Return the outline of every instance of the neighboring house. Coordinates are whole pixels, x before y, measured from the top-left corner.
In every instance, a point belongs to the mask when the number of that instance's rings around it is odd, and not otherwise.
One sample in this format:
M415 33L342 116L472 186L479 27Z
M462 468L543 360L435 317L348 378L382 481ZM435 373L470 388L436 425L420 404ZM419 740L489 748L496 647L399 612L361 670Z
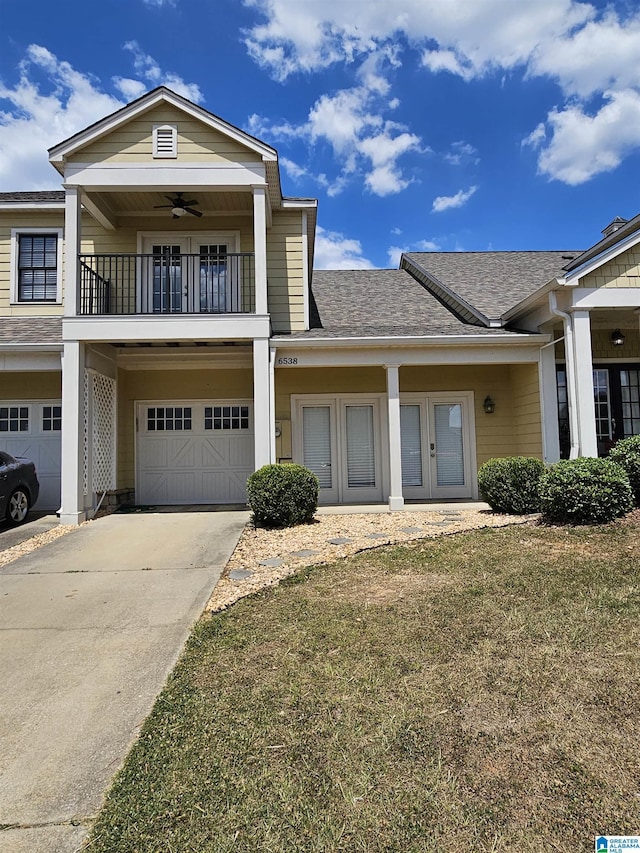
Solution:
M91 516L107 491L120 500L150 505L243 502L247 474L267 462L292 460L306 464L319 476L323 502L386 502L395 510L409 500L477 498L476 467L494 455L531 454L552 462L563 455L603 454L616 438L640 432L640 218L613 221L600 242L585 252L406 253L398 270L312 272L317 202L282 196L277 151L167 89L158 88L51 149L64 191L0 193L0 449L34 458L42 485L41 508L59 509L62 523L76 523Z

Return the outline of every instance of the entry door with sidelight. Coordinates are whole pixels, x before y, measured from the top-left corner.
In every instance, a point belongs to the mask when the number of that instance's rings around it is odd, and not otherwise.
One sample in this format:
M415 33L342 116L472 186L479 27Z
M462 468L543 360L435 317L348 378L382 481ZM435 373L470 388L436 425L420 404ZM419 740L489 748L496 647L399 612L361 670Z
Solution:
M403 493L407 499L438 499L471 497L473 493L471 455L471 434L469 415L471 403L467 396L450 395L426 395L418 399L403 402L400 407L401 421L401 450Z
M316 402L300 402L298 408L300 439L299 457L304 465L315 473L320 483L320 500L325 503L340 502L366 502L382 500L382 469L380 451L379 407L377 401L333 398Z

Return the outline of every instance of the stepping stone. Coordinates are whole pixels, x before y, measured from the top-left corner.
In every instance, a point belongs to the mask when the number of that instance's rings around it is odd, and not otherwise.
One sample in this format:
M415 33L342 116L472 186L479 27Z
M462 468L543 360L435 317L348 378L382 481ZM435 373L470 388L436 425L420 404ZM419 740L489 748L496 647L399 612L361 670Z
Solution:
M291 556L300 557L307 557L319 554L320 552L316 550L308 549L303 549L299 551L292 552Z
M439 511L439 514L445 516L459 516L462 514L458 511L452 510L454 511Z
M353 540L349 538L341 537L336 537L328 540L329 544L337 545L348 544L352 542Z
M229 578L233 580L243 580L253 575L253 571L241 569L236 569L229 572Z
M267 567L277 567L282 566L284 561L280 558L272 558L260 561L259 560L259 565Z
M383 538L387 539L390 538L388 534L377 532L372 532L374 533L367 534L367 538L376 539Z
M421 532L422 528L418 527L403 527L405 528L401 528L401 532L403 532L409 534Z
M432 527L433 526L448 526L452 524L454 522L451 520L445 520L441 521L437 521L431 522Z

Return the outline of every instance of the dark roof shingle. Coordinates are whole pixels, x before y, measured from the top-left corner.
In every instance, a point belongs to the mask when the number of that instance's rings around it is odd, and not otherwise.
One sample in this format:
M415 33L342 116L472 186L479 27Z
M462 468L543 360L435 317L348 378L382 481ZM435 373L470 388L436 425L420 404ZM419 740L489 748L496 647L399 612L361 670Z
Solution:
M552 251L420 252L406 253L406 257L424 270L489 319L495 319L553 279L563 275L563 267L580 254L578 250Z
M464 324L404 270L314 270L311 294L311 327L309 331L273 336L279 338L404 337L506 334L503 330Z
M0 321L0 344L43 344L62 345L62 317L2 317Z

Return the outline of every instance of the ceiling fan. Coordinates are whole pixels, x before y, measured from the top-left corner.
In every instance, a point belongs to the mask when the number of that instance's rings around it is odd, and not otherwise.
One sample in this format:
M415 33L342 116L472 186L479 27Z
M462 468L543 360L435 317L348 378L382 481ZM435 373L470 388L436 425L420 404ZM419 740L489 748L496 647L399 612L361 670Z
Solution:
M154 208L170 208L174 218L178 218L183 216L188 213L197 217L201 217L203 213L191 207L200 203L196 200L184 200L182 197L184 192L178 191L174 197L165 195L170 203L162 205L155 205Z

